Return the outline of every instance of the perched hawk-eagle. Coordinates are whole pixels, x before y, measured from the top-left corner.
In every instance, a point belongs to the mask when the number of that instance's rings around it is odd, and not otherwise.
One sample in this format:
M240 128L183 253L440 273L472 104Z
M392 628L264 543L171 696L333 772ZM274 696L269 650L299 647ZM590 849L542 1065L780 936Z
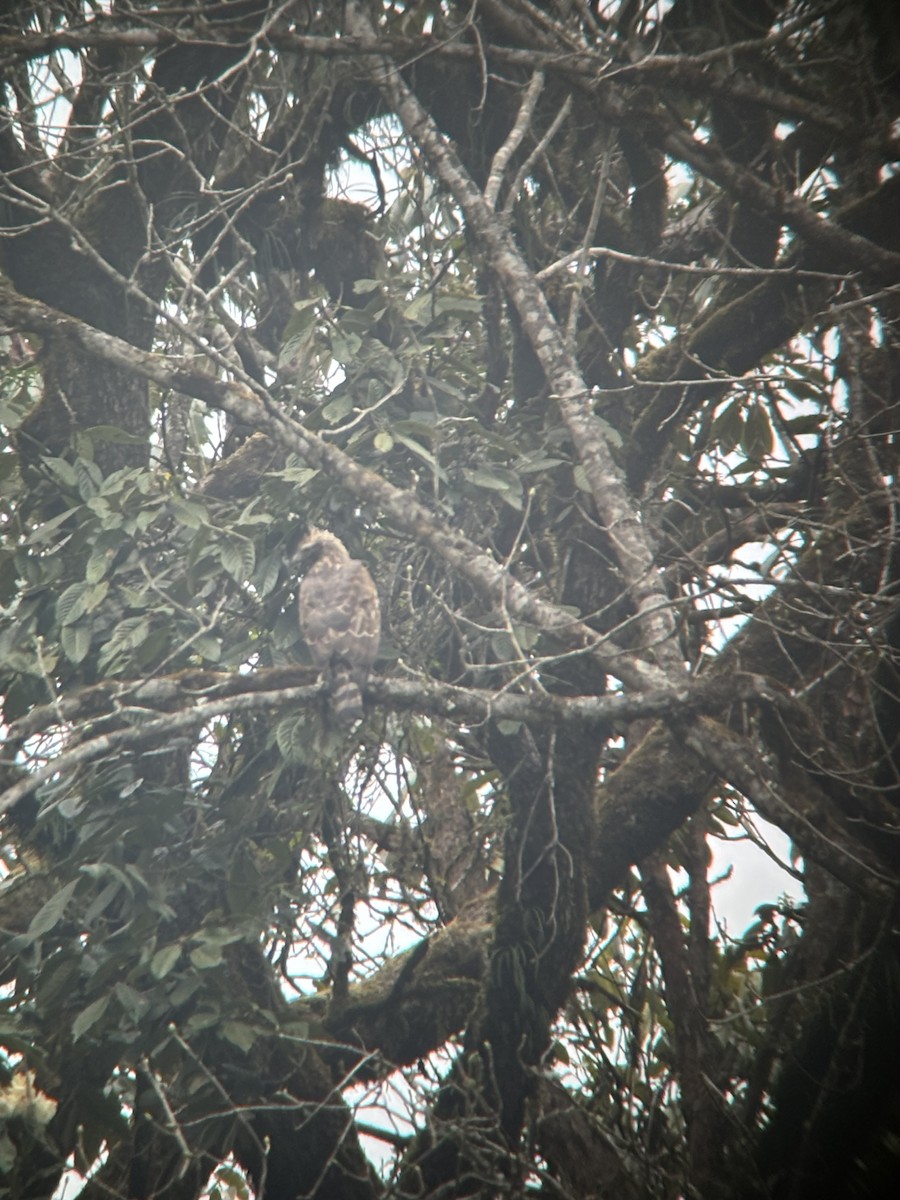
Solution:
M377 652L380 638L380 607L375 583L364 564L351 558L344 544L331 532L313 529L300 543L293 558L303 576L299 589L299 616L301 631L310 649L313 661L322 670L329 685L332 711L337 722L347 728L360 720L363 714L361 687L365 685Z

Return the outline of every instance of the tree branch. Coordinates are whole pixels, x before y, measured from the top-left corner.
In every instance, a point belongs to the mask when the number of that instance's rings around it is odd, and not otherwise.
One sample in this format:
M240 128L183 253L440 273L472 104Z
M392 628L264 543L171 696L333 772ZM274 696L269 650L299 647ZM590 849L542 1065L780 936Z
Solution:
M643 628L645 646L674 681L685 671L677 645L675 624L664 586L655 565L653 551L613 451L619 435L593 411L593 397L544 295L514 241L469 176L453 148L388 59L376 57L369 68L373 78L441 181L463 210L470 230L484 247L516 310L546 377L586 475L595 504L603 520ZM374 31L358 0L347 0L347 26L365 46L375 39Z
M39 732L59 727L61 723L83 721L90 735L27 774L0 794L0 814L31 794L47 779L113 752L187 734L221 715L255 711L282 710L291 705L316 703L324 686L289 682L309 675L308 668L261 670L248 676L192 671L139 683L101 684L32 711L9 728L7 741L14 745ZM725 679L707 679L675 689L660 689L629 696L562 698L538 690L528 695L455 687L451 685L389 680L371 680L364 692L382 707L428 712L467 724L498 719L530 723L543 728L548 721L565 725L608 725L671 713L716 712L724 705L741 700L780 704L786 699L758 676L736 674ZM107 722L117 723L135 717L138 724L97 732ZM148 714L169 707L175 702L185 707L147 720ZM199 702L198 695L210 697Z

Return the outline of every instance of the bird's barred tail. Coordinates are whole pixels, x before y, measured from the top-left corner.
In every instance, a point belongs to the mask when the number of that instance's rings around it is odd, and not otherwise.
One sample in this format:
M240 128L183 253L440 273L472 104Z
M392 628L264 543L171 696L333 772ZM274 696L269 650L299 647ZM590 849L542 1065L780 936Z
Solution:
M363 706L360 688L348 673L339 673L335 676L331 696L331 705L334 717L337 723L344 727L349 728L363 719Z

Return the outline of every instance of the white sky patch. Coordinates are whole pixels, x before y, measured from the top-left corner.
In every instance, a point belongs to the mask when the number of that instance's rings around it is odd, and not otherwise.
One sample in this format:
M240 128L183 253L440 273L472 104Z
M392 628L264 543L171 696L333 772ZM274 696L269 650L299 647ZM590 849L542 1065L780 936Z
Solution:
M712 887L712 901L716 921L729 936L738 937L753 922L756 909L763 903L774 903L786 896L798 904L804 900L804 892L799 880L780 864L790 865L791 859L791 840L779 829L756 817L753 825L771 854L747 836L724 839L711 838L712 861L709 878L721 880Z

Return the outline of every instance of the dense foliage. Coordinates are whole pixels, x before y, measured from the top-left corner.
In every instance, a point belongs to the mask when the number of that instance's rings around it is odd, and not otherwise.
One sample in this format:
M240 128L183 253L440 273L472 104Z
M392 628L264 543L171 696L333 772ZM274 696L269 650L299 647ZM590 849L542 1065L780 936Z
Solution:
M192 1200L205 1194L343 1200L451 1195L650 1198L890 1196L899 1170L900 637L897 464L900 429L900 18L887 0L323 1L18 0L0 14L0 679L3 691L0 1078L0 1196L82 1196ZM332 529L378 581L383 617L381 650L360 729L337 729L299 634L290 548L311 525ZM743 933L716 917L716 877L747 840L782 858L784 883L759 888L757 918Z

